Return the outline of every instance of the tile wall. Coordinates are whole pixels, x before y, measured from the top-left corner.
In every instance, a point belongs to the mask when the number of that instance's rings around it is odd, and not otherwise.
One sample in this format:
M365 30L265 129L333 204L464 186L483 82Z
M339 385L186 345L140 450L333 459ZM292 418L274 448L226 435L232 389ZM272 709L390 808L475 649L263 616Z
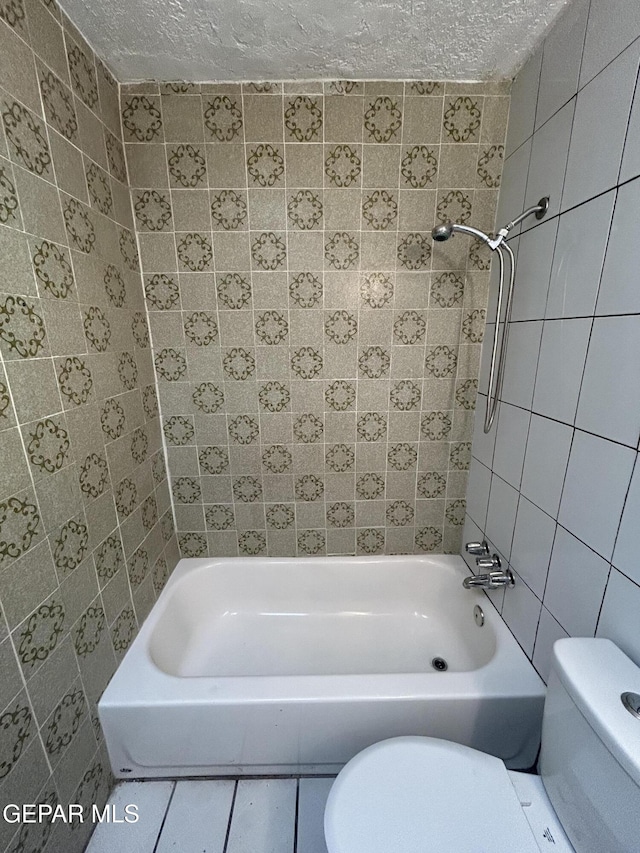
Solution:
M497 427L486 437L478 417L473 442L464 541L485 535L518 576L516 588L493 598L503 617L542 676L547 677L553 640L566 635L610 637L640 665L640 566L636 545L640 514L640 467L637 463L640 428L640 312L638 214L640 207L640 97L636 82L640 57L640 8L634 0L620 0L613 5L605 0L576 0L514 83L498 221L507 221L544 195L550 195L550 214L513 241L518 251L518 271L503 396ZM481 386L486 388L486 367L483 363Z
M0 803L104 803L110 788L110 775L96 715L96 702L178 558L165 469L152 363L121 134L118 85L53 1L11 0L0 6L0 460ZM91 826L35 823L18 826L1 820L0 851L81 851Z
M337 81L330 83L271 83L235 85L141 84L122 88L122 119L176 521L182 555L283 555L403 553L458 550L463 520L478 371L488 289L487 251L463 238L434 248L429 234L434 224L449 218L492 230L501 172L509 85Z

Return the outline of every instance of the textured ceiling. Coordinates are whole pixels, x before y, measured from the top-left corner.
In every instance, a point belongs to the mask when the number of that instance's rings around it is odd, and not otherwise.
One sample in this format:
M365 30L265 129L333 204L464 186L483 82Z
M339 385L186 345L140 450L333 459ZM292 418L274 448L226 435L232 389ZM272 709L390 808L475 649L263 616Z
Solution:
M100 55L109 63L121 81L153 79L203 81L334 78L353 79L439 79L462 80L505 79L513 76L567 0L296 0L99 0L63 0L64 9Z

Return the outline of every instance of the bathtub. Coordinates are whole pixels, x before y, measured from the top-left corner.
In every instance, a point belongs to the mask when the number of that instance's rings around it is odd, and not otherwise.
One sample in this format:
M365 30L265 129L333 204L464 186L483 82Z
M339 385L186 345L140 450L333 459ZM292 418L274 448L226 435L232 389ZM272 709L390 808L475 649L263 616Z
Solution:
M400 735L429 735L452 740L497 755L513 770L533 766L539 744L545 686L483 592L464 590L461 581L468 571L461 557L439 555L348 558L238 558L181 560L99 702L99 714L116 778L246 775L334 774L361 749L379 740ZM479 627L474 617L475 604L484 610L484 624Z

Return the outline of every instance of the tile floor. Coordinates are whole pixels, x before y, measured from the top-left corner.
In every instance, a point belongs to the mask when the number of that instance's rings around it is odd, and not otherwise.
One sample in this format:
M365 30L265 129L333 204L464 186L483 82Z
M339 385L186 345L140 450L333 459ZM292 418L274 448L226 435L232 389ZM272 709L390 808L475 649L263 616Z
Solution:
M123 819L125 805L137 804L139 819L136 823L108 823L98 824L85 853L237 853L326 853L323 830L324 806L334 778L303 778L299 779L221 780L198 780L120 783L114 790L109 800L118 818Z

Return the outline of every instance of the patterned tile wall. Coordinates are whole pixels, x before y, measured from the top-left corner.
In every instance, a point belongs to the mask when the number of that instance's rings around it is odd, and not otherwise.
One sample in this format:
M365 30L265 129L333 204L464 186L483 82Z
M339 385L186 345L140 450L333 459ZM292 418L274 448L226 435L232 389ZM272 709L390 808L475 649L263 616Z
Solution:
M462 238L434 247L429 233L436 222L451 219L493 229L509 100L506 84L339 82L326 83L194 84L143 84L121 88L124 136L179 541L182 555L407 553L458 550L463 520L479 360L487 299L489 257L484 249Z
M97 700L178 558L163 455L154 378L121 136L118 85L52 0L0 0L0 803L105 802L111 780L96 713ZM0 820L0 851L82 850L91 825L25 824L21 827Z

